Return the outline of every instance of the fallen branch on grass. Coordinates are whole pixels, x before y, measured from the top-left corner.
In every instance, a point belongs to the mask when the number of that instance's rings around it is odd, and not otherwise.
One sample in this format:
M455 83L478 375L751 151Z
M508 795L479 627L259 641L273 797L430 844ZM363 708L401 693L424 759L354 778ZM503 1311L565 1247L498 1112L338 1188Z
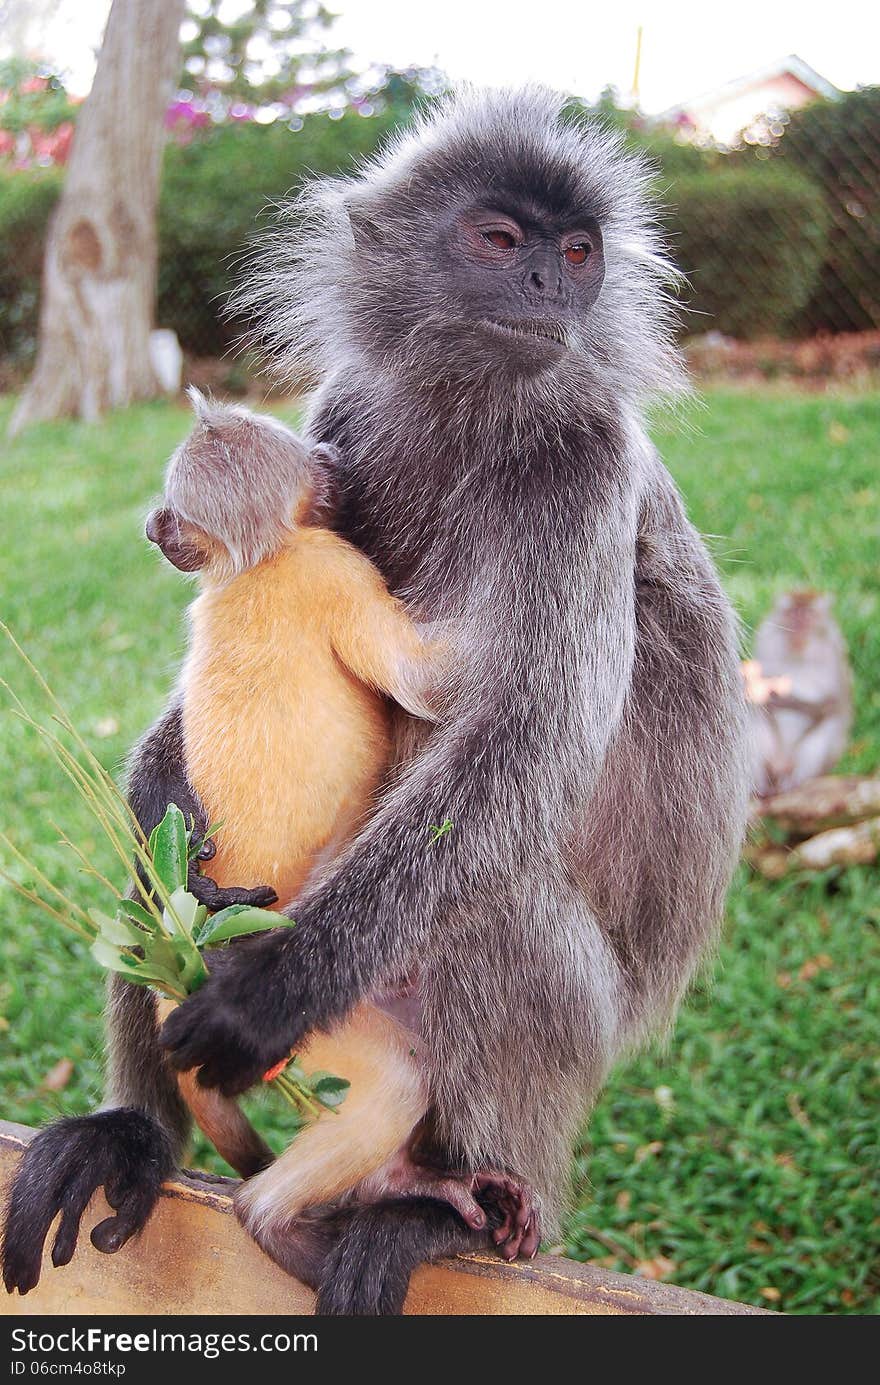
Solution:
M768 820L791 838L806 838L835 827L844 827L880 815L880 778L827 775L811 780L795 789L754 802L752 815L759 821Z
M767 878L778 879L798 871L821 871L835 866L870 865L880 860L880 777L822 776L786 793L755 802L753 806L753 838L744 855L750 864Z

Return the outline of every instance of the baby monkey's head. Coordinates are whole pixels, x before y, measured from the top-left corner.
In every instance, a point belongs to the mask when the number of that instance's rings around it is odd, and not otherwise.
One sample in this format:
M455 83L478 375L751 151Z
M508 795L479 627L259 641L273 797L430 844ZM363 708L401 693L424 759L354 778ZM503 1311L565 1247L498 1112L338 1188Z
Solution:
M212 581L226 581L274 554L299 526L327 522L332 508L334 457L330 448L307 449L295 434L274 418L256 415L244 407L210 401L193 387L188 391L197 419L193 430L172 457L166 475L163 505L148 516L145 533L175 567L188 572L199 572Z

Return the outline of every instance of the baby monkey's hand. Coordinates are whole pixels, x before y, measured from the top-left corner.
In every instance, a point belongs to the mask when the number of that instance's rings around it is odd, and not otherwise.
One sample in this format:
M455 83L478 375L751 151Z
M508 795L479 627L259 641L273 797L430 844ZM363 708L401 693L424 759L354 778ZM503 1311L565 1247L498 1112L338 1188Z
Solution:
M260 886L250 889L235 887L220 887L211 877L199 873L196 863L191 863L188 875L187 889L198 901L213 913L234 905L243 905L256 908L266 908L278 902L277 893L269 886ZM216 846L210 838L204 838L196 860L201 861L211 860L216 854Z

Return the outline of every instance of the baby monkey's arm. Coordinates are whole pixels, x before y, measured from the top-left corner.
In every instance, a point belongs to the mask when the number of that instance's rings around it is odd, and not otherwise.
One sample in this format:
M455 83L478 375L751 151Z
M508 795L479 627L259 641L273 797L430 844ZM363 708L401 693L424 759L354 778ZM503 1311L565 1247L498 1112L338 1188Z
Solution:
M338 538L326 555L325 577L329 599L328 618L335 653L356 678L393 698L410 714L428 720L438 719L436 700L441 686L446 650L439 627L418 627L400 601L390 595L379 572L363 553Z

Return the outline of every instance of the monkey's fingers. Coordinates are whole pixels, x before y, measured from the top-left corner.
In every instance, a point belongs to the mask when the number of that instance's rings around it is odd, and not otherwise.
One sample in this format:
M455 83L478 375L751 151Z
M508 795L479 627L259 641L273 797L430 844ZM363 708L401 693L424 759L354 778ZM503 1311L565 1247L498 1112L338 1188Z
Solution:
M3 1278L8 1292L28 1293L39 1281L43 1249L51 1224L60 1211L61 1219L51 1252L55 1266L67 1264L75 1252L82 1217L94 1192L103 1185L113 1193L126 1188L125 1214L133 1219L130 1234L144 1225L159 1194L161 1183L173 1170L173 1159L168 1139L161 1127L142 1111L118 1109L63 1120L41 1132L26 1149L13 1183L3 1238ZM129 1196L137 1178L137 1199Z
M141 1173L126 1168L114 1171L106 1180L104 1188L106 1200L117 1215L106 1218L92 1229L90 1239L95 1248L104 1253L113 1253L119 1249L145 1225L155 1200L155 1190L148 1184L144 1183Z
M8 1292L28 1293L39 1282L44 1245L53 1220L61 1212L61 1222L53 1244L52 1261L57 1266L69 1263L75 1249L82 1215L98 1184L89 1165L80 1160L71 1161L57 1142L58 1126L51 1126L35 1139L26 1151L13 1184L3 1241L3 1278Z
M69 1263L73 1256L77 1244L82 1216L86 1209L96 1188L92 1171L86 1167L80 1170L71 1180L65 1190L61 1200L62 1216L52 1249L52 1262L55 1267L60 1267Z
M499 1253L507 1260L512 1261L521 1256L532 1259L540 1242L540 1234L534 1217L521 1224L520 1214L515 1205L511 1205L510 1222L510 1232L498 1246Z
M496 1200L495 1205L502 1220L493 1230L492 1239L500 1253L507 1259L511 1260L516 1258L519 1240L516 1225L517 1203L509 1197L502 1197Z
M540 1216L534 1210L528 1220L522 1221L522 1207L513 1215L513 1228L509 1237L500 1248L500 1253L507 1259L512 1261L517 1258L534 1258L540 1245L541 1235Z
M453 1207L469 1227L476 1230L483 1230L487 1224L487 1216L473 1196L467 1181L455 1176L421 1180L413 1187L413 1194L420 1197L427 1197L446 1202Z
M43 1249L48 1232L57 1210L51 1197L30 1205L28 1196L17 1197L15 1184L4 1232L3 1257L3 1279L7 1292L11 1294L17 1290L23 1296L39 1283Z
M533 1259L536 1255L540 1246L541 1236L541 1225L539 1213L535 1212L526 1227L519 1249L519 1253L522 1258Z
M91 1230L90 1239L94 1247L103 1253L111 1254L117 1251L133 1236L143 1229L153 1205L149 1192L139 1191L133 1193L116 1215L104 1219Z
M241 1095L262 1079L262 1065L260 1059L254 1059L248 1051L238 1048L232 1052L217 1054L203 1062L197 1075L197 1083L200 1087L217 1089L224 1097L233 1097Z
M265 1059L243 1043L236 1032L223 1023L209 982L201 991L190 997L167 1018L159 1034L160 1045L168 1051L171 1065L181 1072L198 1067L197 1082L200 1087L218 1089L226 1096L239 1095L258 1082L267 1066Z
M277 893L269 886L261 886L250 889L235 887L221 887L208 876L192 871L189 876L187 888L197 899L201 903L211 911L216 912L234 905L243 905L256 908L267 908L278 901Z
M213 1045L223 1040L217 1033L216 1017L211 1014L210 1008L205 1006L201 996L197 993L191 996L165 1019L158 1036L161 1047L167 1051L172 1066L179 1071L188 1071L194 1068L199 1068L209 1055ZM210 979L206 986L210 988Z
M492 1239L505 1259L514 1260L519 1254L534 1256L540 1241L540 1220L535 1207L532 1192L528 1185L514 1176L502 1172L481 1170L473 1179L474 1191L497 1210L501 1220L492 1233Z

